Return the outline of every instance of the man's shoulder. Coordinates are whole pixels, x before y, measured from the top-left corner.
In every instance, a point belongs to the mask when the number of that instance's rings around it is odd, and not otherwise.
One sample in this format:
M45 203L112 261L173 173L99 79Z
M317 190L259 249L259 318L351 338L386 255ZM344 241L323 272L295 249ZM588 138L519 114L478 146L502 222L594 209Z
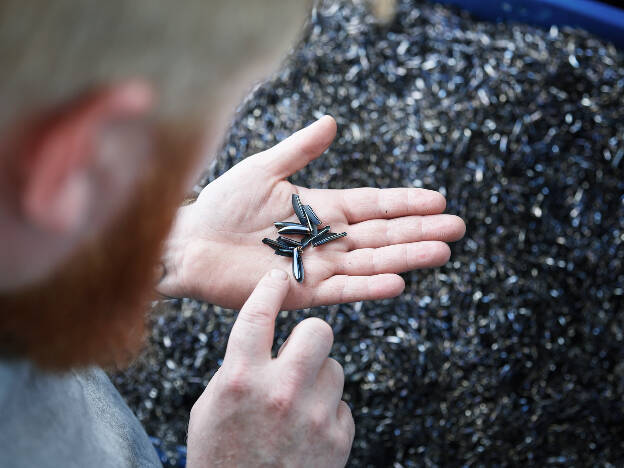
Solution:
M53 373L40 370L27 361L12 361L0 360L0 427L0 466L103 466L160 466L157 456L142 427L103 371L97 368L61 373Z

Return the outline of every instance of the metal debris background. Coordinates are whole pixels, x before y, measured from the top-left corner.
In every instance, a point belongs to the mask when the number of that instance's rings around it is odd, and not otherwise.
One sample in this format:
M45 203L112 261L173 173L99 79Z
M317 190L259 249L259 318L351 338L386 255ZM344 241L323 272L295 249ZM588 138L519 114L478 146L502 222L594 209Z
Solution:
M466 238L453 246L452 262L440 269L407 273L405 294L393 300L348 304L280 314L277 326L278 346L298 321L313 314L330 322L336 337L332 355L344 365L346 377L345 399L352 405L357 431L349 466L622 466L624 462L624 248L624 56L610 45L581 31L479 22L452 8L402 1L395 21L386 26L376 24L359 3L325 1L314 13L306 37L274 79L256 89L240 109L216 165L202 185L248 155L266 149L327 112L339 121L338 137L328 152L291 180L316 187L403 186L436 188L448 197L448 210L467 220ZM172 447L184 444L189 410L218 366L236 313L196 301L180 300L162 304L154 319L150 347L133 367L113 379L151 435L158 437L173 461L179 456Z

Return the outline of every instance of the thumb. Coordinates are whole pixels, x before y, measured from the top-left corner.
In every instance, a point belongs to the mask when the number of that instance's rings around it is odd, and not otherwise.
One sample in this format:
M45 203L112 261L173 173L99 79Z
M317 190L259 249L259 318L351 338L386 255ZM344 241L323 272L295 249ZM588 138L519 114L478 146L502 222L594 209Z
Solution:
M270 171L280 179L287 177L306 166L309 162L318 157L327 149L335 137L337 128L335 120L330 116L326 115L310 125L298 131L263 154L263 162L269 165Z
M241 309L232 329L228 342L225 356L225 360L231 360L247 362L267 359L271 359L271 351L274 335L275 319L289 290L289 281L287 273L282 270L273 269L262 278Z

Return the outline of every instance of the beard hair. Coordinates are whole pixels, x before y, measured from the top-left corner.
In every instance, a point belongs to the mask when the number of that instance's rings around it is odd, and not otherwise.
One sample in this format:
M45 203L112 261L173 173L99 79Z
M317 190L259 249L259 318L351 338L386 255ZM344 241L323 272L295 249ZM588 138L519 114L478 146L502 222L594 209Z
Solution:
M148 304L154 297L155 272L165 240L178 207L183 198L190 172L195 168L199 154L196 133L188 130L183 132L159 131L153 139L157 153L134 189L129 201L102 231L84 243L63 265L45 279L29 286L0 295L0 358L28 358L41 368L59 371L95 365L111 368L120 368L129 364L139 351L145 339Z

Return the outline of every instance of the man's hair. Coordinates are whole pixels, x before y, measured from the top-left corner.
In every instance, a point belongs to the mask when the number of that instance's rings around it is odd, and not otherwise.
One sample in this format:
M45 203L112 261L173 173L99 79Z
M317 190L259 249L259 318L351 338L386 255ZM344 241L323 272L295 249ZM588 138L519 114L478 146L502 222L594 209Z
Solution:
M169 0L58 0L38 2L19 0L3 0L0 4L0 63L3 71L0 86L0 129L26 111L53 105L92 86L130 77L146 78L156 86L159 112L174 117L191 112L202 113L220 97L212 95L227 84L238 69L267 59L277 50L285 51L301 26L308 0L187 0L180 2Z

